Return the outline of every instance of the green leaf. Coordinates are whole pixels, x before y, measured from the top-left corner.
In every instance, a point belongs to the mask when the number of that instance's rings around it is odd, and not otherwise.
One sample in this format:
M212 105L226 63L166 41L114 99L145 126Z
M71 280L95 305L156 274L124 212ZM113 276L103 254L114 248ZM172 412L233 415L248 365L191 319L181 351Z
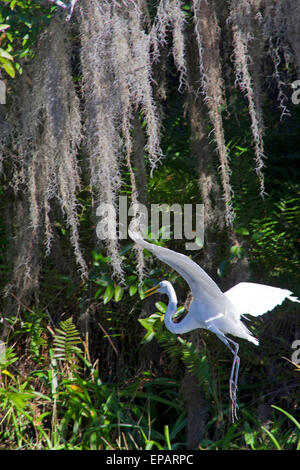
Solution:
M248 229L247 229L244 227L238 227L235 229L235 233L243 235L249 235L249 233Z
M101 288L96 291L98 292L96 292L94 297L95 299L99 298L99 296L103 293L104 289L104 287L101 287Z
M135 275L131 275L127 277L126 278L126 282L129 286L130 285L136 281L137 280L137 276Z
M252 238L255 242L256 241L264 237L266 235L262 232L255 232L252 234Z
M271 405L271 407L279 411L288 417L296 426L300 431L300 424L291 414L279 407L274 405Z
M0 57L0 64L8 74L9 75L13 78L15 77L15 70L13 66L9 60L2 57Z
M253 432L250 427L249 423L246 421L244 424L244 437L246 445L249 445L252 449L253 451L255 448L255 441Z
M164 435L166 440L167 448L168 450L172 450L172 447L170 442L169 427L170 426L166 425L164 427Z
M15 67L18 73L21 74L22 74L23 70L19 63L15 63Z
M140 299L143 300L145 297L145 292L143 288L143 287L140 286L138 289L139 295L140 295Z
M0 24L0 30L1 32L6 30L6 29L10 28L10 25L6 24Z
M152 314L151 316L146 318L140 319L138 320L141 325L148 331L142 340L143 344L151 341L155 335L154 327L161 319L160 315L156 314Z
M153 324L159 319L161 318L159 314L155 313L157 314L153 314L150 316L145 318L139 319L138 320L140 324L141 324L147 329L151 327L152 329Z
M230 253L235 256L239 255L238 254L239 246L237 245L235 245L230 248Z
M182 314L183 312L184 314L184 310L185 310L183 306L182 306L178 308L175 314L175 318L176 317Z
M111 285L107 287L104 294L104 304L106 304L110 301L114 294L114 290L115 290L113 286Z
M164 302L159 301L155 303L155 305L159 312L164 313L165 313L167 308L166 304L162 303Z
M269 437L270 439L273 443L275 447L279 450L281 450L281 447L279 443L273 434L267 429L263 426L260 427L264 430L264 431Z
M244 248L238 245L235 245L230 248L230 252L233 258L235 256L239 258L240 259L242 259L244 255Z
M0 57L6 58L7 59L11 61L15 60L14 59L7 51L2 48L0 48Z
M102 278L98 279L93 279L93 282L100 286L105 287L109 286L107 285L112 285L113 281L112 280L109 276L103 276Z
M151 342L155 335L154 331L150 331L150 329L145 335L142 340L141 343L143 344Z
M114 297L115 302L119 302L121 300L124 293L124 289L120 286L118 286L115 288Z
M129 294L131 296L132 296L136 294L138 287L137 289L137 285L132 285L131 287L130 285Z

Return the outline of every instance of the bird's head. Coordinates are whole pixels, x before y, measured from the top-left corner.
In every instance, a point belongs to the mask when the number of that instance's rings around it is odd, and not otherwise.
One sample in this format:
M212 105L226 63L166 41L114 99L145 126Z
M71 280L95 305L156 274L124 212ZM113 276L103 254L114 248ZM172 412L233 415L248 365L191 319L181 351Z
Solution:
M166 294L170 293L171 290L173 290L172 284L168 281L161 281L161 282L147 291L146 291L145 295L146 293L145 297L148 297L156 293Z

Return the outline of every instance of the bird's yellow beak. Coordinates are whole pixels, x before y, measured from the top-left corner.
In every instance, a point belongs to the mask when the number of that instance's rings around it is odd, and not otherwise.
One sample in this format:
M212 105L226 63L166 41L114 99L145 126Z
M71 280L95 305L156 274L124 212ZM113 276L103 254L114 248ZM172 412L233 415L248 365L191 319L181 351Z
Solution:
M146 296L145 294L145 298L151 296L149 295L155 294L160 286L159 284L151 288L145 292Z

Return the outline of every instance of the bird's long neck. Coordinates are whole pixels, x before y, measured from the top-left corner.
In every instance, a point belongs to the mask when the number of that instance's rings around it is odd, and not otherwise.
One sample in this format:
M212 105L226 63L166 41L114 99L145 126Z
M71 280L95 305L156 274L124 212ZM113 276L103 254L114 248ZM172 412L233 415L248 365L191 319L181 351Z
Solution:
M178 323L174 323L172 319L173 316L177 310L177 297L173 286L169 283L167 294L169 298L169 302L167 308L164 318L165 324L168 330L175 334L181 334L186 333L202 326L197 322L197 320L192 313L192 305L189 311L183 319Z
M172 319L173 315L177 310L177 297L174 289L170 284L169 290L167 294L169 298L169 302L167 308L164 318L165 324L168 330L175 334L182 334L190 331L194 329L199 327L199 326L189 312L179 323L174 323Z
M175 291L171 285L167 294L168 295L169 301L166 312L164 317L164 321L167 328L167 329L173 333L178 334L181 332L179 326L180 328L180 323L174 323L172 319L172 318L174 314L177 310L177 297Z

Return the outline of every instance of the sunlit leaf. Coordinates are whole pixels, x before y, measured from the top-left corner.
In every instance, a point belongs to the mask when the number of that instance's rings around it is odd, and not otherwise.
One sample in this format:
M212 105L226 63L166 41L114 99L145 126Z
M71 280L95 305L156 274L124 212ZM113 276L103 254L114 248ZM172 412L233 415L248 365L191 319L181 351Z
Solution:
M10 60L3 58L5 57L0 57L0 66L2 66L7 73L13 78L15 77L15 70L13 66L10 61Z
M132 285L131 287L130 285L129 291L129 295L132 296L136 294L138 288L137 285Z
M155 305L159 312L164 313L165 313L167 308L166 304L165 304L161 301L159 301L155 303Z
M113 286L111 285L107 287L104 294L103 301L104 299L104 304L107 304L112 298L114 294L114 290L115 290Z
M120 286L118 286L115 288L114 297L115 302L119 302L122 298L124 293L124 289Z

